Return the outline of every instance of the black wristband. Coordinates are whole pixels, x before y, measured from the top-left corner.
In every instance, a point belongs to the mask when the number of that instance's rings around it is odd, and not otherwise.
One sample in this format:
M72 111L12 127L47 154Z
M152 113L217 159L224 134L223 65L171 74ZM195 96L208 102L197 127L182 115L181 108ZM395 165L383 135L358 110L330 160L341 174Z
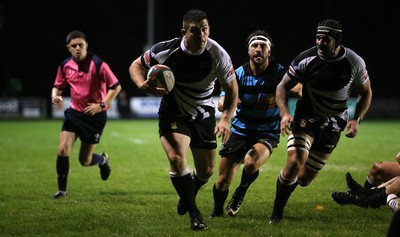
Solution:
M357 120L357 121L360 125L361 121L361 117L359 115L355 115L352 120Z
M105 109L106 107L105 103L103 102L101 102L99 103L102 109Z

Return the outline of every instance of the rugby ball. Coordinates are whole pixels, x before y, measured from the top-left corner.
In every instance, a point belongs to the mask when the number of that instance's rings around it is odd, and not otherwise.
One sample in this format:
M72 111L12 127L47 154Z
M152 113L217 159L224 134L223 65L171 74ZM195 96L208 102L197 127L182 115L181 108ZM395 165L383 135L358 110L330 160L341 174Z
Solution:
M150 68L147 74L147 78L152 86L160 87L164 88L167 92L169 92L173 89L175 82L175 78L173 73L169 67L161 64L156 64Z

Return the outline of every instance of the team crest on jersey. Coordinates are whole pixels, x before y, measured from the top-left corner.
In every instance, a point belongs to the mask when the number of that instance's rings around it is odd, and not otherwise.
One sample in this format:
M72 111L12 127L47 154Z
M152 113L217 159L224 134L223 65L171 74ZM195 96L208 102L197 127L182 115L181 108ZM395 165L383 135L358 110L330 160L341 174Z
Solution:
M275 95L273 94L268 94L265 99L265 109L269 109L276 108L275 97Z
M300 127L304 127L302 128L306 127L307 121L304 119L303 118L300 122Z
M170 124L170 128L174 130L178 129L177 128L177 123L175 122L171 122Z
M71 74L72 76L75 72L75 70L73 68L67 67L65 70L65 74L67 77L71 77Z

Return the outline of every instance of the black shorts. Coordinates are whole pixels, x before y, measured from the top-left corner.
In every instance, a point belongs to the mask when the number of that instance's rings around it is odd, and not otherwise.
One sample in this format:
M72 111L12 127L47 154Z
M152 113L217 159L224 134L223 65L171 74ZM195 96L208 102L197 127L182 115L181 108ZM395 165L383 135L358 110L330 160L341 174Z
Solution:
M98 144L107 120L107 115L106 111L101 112L93 116L89 116L84 113L75 110L71 108L69 108L64 111L64 117L65 115L64 121L62 125L62 131L75 132L81 141L91 144Z
M241 136L232 132L227 142L222 145L219 152L219 155L225 157L229 159L233 159L238 162L243 159L248 151L252 148L255 143L260 143L266 146L272 155L273 148L276 148L279 142L280 141L276 139L268 136L259 137L255 137Z
M343 130L343 124L341 124L341 131L338 131L330 126L325 126L326 124L315 118L305 117L300 117L295 117L295 118L291 125L291 128L293 132L299 131L305 133L313 138L314 140L310 150L312 150L328 154L331 154L336 147L339 141L341 134Z
M214 133L216 122L215 116L213 115L205 119L201 120L189 121L185 119L174 117L168 116L164 116L160 115L159 120L159 136L166 136L166 134L174 133L178 133L186 135L191 137L190 147L200 149L210 149L208 150L216 149L217 147L216 135Z

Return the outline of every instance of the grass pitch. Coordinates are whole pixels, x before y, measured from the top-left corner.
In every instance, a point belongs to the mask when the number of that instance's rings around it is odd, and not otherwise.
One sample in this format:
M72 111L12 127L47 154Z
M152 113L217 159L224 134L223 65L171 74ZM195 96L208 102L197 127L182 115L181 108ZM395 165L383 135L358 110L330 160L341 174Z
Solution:
M349 170L355 179L363 183L368 170L374 161L393 160L399 149L400 125L399 121L370 121L366 120L361 124L358 136L354 139L343 137L324 169L312 184L305 188L298 187L292 195L285 210L284 222L280 225L270 226L268 222L272 209L275 192L275 183L279 170L284 166L286 159L286 137L282 138L278 148L274 150L272 157L261 169L260 176L248 191L240 212L236 218L225 217L208 220L207 218L213 208L212 188L218 172L217 167L214 175L198 194L197 202L209 228L204 231L191 231L189 216L180 216L175 212L178 198L168 176L169 165L158 139L157 120L109 120L96 152L107 151L110 155L110 161L112 172L108 181L101 181L98 167L81 167L77 159L79 140L76 144L70 157L70 170L68 184L68 198L55 200L51 197L57 190L55 164L61 120L35 121L0 121L0 236L212 236L385 236L392 216L391 210L386 206L376 209L364 209L354 206L340 206L333 201L330 196L331 191L346 191L344 173ZM240 179L240 171L231 187L230 198ZM193 168L191 156L189 156L190 167Z

